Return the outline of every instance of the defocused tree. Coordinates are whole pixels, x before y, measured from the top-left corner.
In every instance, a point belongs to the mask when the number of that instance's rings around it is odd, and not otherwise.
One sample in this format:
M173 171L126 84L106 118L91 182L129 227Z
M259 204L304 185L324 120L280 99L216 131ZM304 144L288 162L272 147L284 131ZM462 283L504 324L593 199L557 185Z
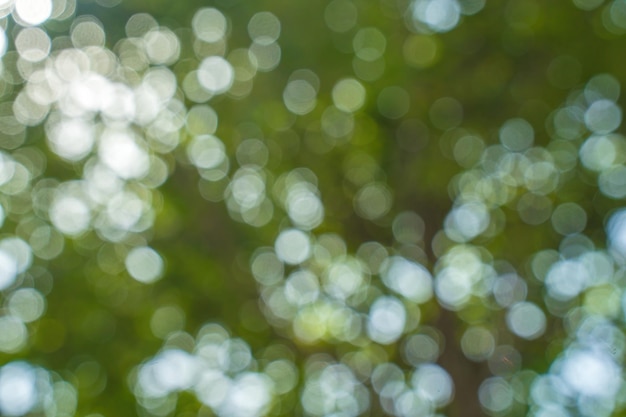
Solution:
M626 266L626 138L622 135L621 84L626 78L622 52L626 44L626 0L523 1L447 0L334 0L325 2L108 0L0 0L0 224L0 415L13 416L342 416L620 416L626 412L623 375Z

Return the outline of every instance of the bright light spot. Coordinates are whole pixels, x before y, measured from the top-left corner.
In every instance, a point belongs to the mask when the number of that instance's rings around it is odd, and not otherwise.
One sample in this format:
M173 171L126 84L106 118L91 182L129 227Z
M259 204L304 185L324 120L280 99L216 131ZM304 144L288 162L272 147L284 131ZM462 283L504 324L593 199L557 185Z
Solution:
M11 294L8 303L8 309L11 314L26 323L32 322L38 319L44 312L46 304L43 295L37 290L30 288L23 288L16 291Z
M478 394L482 406L490 412L499 415L510 408L513 402L513 390L507 381L500 377L493 377L487 379L481 383Z
M229 189L233 201L242 209L249 209L257 207L265 200L265 183L264 179L256 168L248 167L241 167L235 174L230 184Z
M317 91L314 86L307 81L302 79L295 79L288 83L283 93L283 100L288 110L297 115L303 115L308 113L315 109L317 101L316 102Z
M394 297L388 296L381 296L372 305L369 313L367 325L367 332L370 338L377 343L388 344L395 342L403 333L406 321L406 311L404 306L399 300Z
M306 382L301 398L302 405L308 415L319 416L332 416L355 417L364 413L369 405L369 396L367 391L355 377L349 368L341 364L334 364L327 366L321 371L307 377Z
M532 146L534 139L534 129L526 120L518 118L516 119L510 119L504 123L499 132L499 137L502 144L508 149L512 151L522 151Z
M139 95L142 87L134 92L126 85L119 83L115 83L106 87L102 93L100 109L102 115L105 120L109 119L114 120L127 121L134 120L138 123L140 123L141 116L137 114L136 100L140 102Z
M192 29L197 38L209 43L216 42L223 38L225 36L227 28L227 22L225 17L219 10L212 8L202 8L196 12L192 20Z
M306 343L312 343L324 337L328 330L328 321L333 312L333 307L324 301L320 300L319 302L308 305L306 305L298 311L293 322L293 328L295 336ZM290 306L283 304L279 298L276 303L273 299L269 299L272 303L271 307L275 313L281 317L288 318L293 315L293 309L291 312L286 308Z
M564 260L556 263L550 267L545 280L546 285L548 288L548 293L555 298L561 300L568 300L576 296L585 289L589 280L588 272L580 262L575 260Z
M414 0L412 8L412 14L414 19L426 25L432 30L439 32L446 32L452 30L458 23L460 19L461 10L457 0Z
M626 166L622 165L617 165L601 172L598 181L598 185L601 192L608 197L615 199L621 199L626 197Z
M427 416L434 416L434 406L430 401L425 399L413 390L406 390L394 398L395 402L393 402L393 408L386 411L390 414L400 417Z
M515 273L509 273L497 277L493 283L493 287L492 289L495 300L502 307L509 307L515 303L525 300L527 295L527 286L524 280L520 279Z
M256 280L261 284L266 285L270 285L278 283L282 279L284 271L284 266L274 253L269 251L267 252L262 252L255 255L251 263L251 270Z
M8 182L15 176L17 164L7 155L1 152L0 153L0 186Z
M20 20L29 25L38 25L43 23L51 16L52 10L52 0L15 0L15 11Z
M477 13L483 9L486 3L486 0L465 0L460 2L461 12L464 15L473 15Z
M9 15L12 11L11 8L13 7L15 0L0 0L0 10L2 10L2 12L0 15L1 17L5 17Z
M135 142L129 132L119 131L107 131L101 138L99 150L99 155L102 161L119 176L124 179L139 178L143 177L148 172L149 166L149 157L145 150Z
M240 417L259 417L265 414L266 409L272 398L272 382L266 375L252 372L247 372L238 376L233 382L224 401L219 405L218 412L219 416Z
M188 111L186 121L186 126L189 133L193 135L206 135L215 133L218 125L218 115L211 107L204 105L198 105L193 107Z
M273 43L278 40L281 30L281 24L278 18L273 14L269 12L260 12L253 15L248 24L248 32L251 39L255 42L262 45L268 45Z
M532 340L540 336L544 333L546 326L546 317L542 310L534 304L529 302L521 302L512 306L508 312L506 318L507 325L511 331L521 338Z
M8 42L7 35L6 37L6 32L2 29L0 29L0 57L4 56L7 50Z
M208 406L214 408L219 408L224 401L232 385L232 380L220 371L210 369L202 372L199 377L194 389L199 401Z
M366 185L359 190L354 198L354 203L355 209L358 215L368 220L375 220L385 215L390 210L392 202L392 194L388 187L382 183L371 183Z
M620 96L621 88L620 82L613 76L606 73L593 76L587 83L584 90L584 96L588 103L591 103L597 100L606 99L616 102ZM580 1L597 2L598 0L579 0ZM605 0L599 0L600 1L600 2Z
M583 119L584 113L581 108L574 106L569 106L567 107L561 108L555 111L553 121L556 135L564 139L577 139L584 131Z
M231 373L243 371L249 367L253 358L249 347L246 342L240 339L230 339L222 344L221 348L225 354L218 355L218 359L220 363L220 368Z
M436 278L435 285L435 291L440 302L445 306L449 308L456 309L462 306L468 301L472 291L473 280L470 274L466 271L456 267L446 267L439 272Z
M530 397L534 403L543 406L561 403L565 401L565 395L570 391L563 381L559 376L550 373L548 374L539 376L533 380L530 390ZM552 417L552 414L546 416L542 415L542 417ZM564 417L570 417L569 412Z
M536 412L533 413L534 417L571 417L571 415L563 405L552 403L541 404L541 408L538 408Z
M620 261L626 262L626 210L622 209L613 214L610 219L607 226L607 233L612 251L618 256Z
M110 199L106 206L106 213L108 224L120 230L129 230L135 226L141 218L144 208L144 202L135 194L131 192L123 192L117 194Z
M204 59L199 66L197 76L198 76L198 80L202 87L212 94L218 94L226 92L232 85L234 81L234 71L230 63L220 56L211 56Z
M13 316L8 315L6 316L0 317L0 352L9 353L15 353L20 351L26 345L28 334L28 330L22 321Z
M144 36L145 47L146 53L151 62L157 65L163 64L168 65L172 64L178 60L180 53L180 41L174 33L168 29L164 28L159 28L147 32Z
M418 264L401 257L394 256L389 258L384 261L381 267L383 282L391 289L414 302L419 303L423 303L431 299L433 294L432 283L432 277L426 268Z
M106 37L105 31L100 21L89 19L91 20L84 20L72 26L71 33L72 44L77 48L82 48L92 46L102 47L105 45Z
M447 404L452 400L454 388L452 379L446 371L438 365L434 364L423 364L418 367L411 380L412 384L420 397L422 397L434 403L437 407L441 407Z
M29 96L25 90L21 91L13 101L12 105L15 118L21 123L28 126L34 126L40 124L48 114L49 110L48 103L40 104L36 102Z
M48 35L41 28L26 28L21 30L15 39L15 45L16 49L22 58L31 62L38 62L48 57L51 47L51 41Z
M130 17L127 22L125 26L126 35L131 38L141 37L142 36L149 31L158 27L158 23L154 17L149 14L145 13L137 13Z
M324 287L327 293L338 299L344 300L359 290L364 280L361 264L353 259L349 258L343 261L333 262L327 270L324 276Z
M274 384L274 392L281 394L287 393L294 388L298 381L298 370L292 362L284 359L279 359L268 364L264 369L264 373L270 377Z
M0 253L5 253L11 256L15 260L18 273L24 272L31 266L33 257L31 247L25 241L20 238L15 237L13 238L9 238L3 239L0 243Z
M587 287L589 279L588 271L581 262L574 260L564 260L556 263L550 268L546 277L546 285L548 288L548 293L555 298L559 300L568 300L576 296Z
M587 110L583 118L588 129L597 134L606 134L612 132L620 126L622 118L622 111L612 100L603 99L594 102Z
M93 201L99 203L105 203L109 201L111 197L119 193L123 187L124 183L117 175L102 163L89 164L85 169L84 177L88 186L83 189L89 193L89 198Z
M317 300L319 293L319 282L317 276L308 270L298 270L289 275L285 284L285 295L287 299L291 304L300 306L311 303Z
M295 225L305 230L310 230L320 225L324 217L324 207L320 199L310 185L299 184L290 187L286 200L287 210L289 216Z
M574 390L579 394L593 397L608 398L613 397L620 388L622 381L620 369L610 356L601 351L581 350L576 350L568 354L563 360L561 375L564 381Z
M37 404L37 377L33 368L29 365L23 362L11 362L0 369L0 414L4 416L21 416L27 414Z
M92 123L82 119L63 119L47 126L47 137L49 145L52 151L63 158L73 161L77 161L83 159L90 152L93 147L94 141L94 127Z
M17 275L17 263L15 259L8 253L4 251L0 251L0 290L4 290L10 286L14 283Z
M178 87L176 76L173 72L166 67L153 67L144 74L141 86L156 94L158 98L163 104L168 105L167 112L163 114L170 116L171 112L176 114L176 122L178 128L182 123L182 119L181 117L185 110L183 106L179 104L176 100L172 100Z
M67 87L67 98L60 102L62 109L67 115L74 116L82 116L87 115L91 112L99 111L108 105L113 100L112 91L112 86L109 80L98 74L86 72L88 73L76 74Z
M347 78L337 82L333 88L332 95L333 103L339 110L351 113L355 112L361 108L364 104L366 96L366 91L363 85L358 81L352 78Z
M60 231L65 234L73 236L79 235L88 229L91 221L91 210L85 201L76 197L69 195L59 195L52 203L49 209L49 214L52 224Z
M128 271L131 276L138 281L144 283L151 283L161 278L164 267L164 262L160 255L154 250L148 247L136 247L131 250L126 257L125 264Z
M181 350L175 349L170 349L165 351L144 365L140 370L138 377L138 381L145 393L149 396L158 397L176 391L188 389L192 386L196 379L199 364L196 358Z
M249 48L249 52L250 60L256 63L258 71L270 71L278 65L280 61L282 52L280 47L276 42L268 44L259 43L255 41Z
M599 284L612 282L614 278L614 269L613 260L607 252L603 251L589 251L580 256L579 259L583 264L585 268L589 271L590 279L592 284Z
M226 156L223 143L217 138L211 135L201 135L193 138L187 148L187 154L192 163L198 168L207 169L215 168L224 162Z
M162 109L163 104L157 92L149 85L143 83L135 88L132 94L132 101L129 107L129 110L125 116L128 117L129 114L136 113L132 119L139 125L146 125L154 121L154 120Z
M384 397L392 398L400 393L405 388L404 373L395 363L383 363L378 365L377 365L371 375L371 382L372 386L377 393Z
M618 156L618 147L623 140L618 140L618 138L611 135L603 136L592 136L586 140L580 149L580 156L582 164L588 169L596 171L602 171L612 167L615 163Z
M490 214L486 206L479 202L470 202L461 205L453 209L446 218L444 224L444 229L450 238L458 242L464 242L472 239L479 235L486 230L489 225L490 219Z
M296 229L288 229L282 231L277 238L275 242L275 248L278 258L284 262L290 264L298 264L303 262L308 259L311 253L311 244L309 236L303 231Z

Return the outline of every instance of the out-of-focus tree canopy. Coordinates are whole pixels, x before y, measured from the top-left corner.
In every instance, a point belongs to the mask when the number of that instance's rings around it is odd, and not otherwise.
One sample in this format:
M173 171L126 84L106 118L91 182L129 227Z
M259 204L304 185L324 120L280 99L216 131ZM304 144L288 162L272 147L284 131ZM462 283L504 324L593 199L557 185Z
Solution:
M626 82L626 0L334 0L330 1L0 0L0 416L177 417L333 416L466 417L482 416L603 417L626 415L626 385L624 381L626 286L626 139L622 132L621 84Z

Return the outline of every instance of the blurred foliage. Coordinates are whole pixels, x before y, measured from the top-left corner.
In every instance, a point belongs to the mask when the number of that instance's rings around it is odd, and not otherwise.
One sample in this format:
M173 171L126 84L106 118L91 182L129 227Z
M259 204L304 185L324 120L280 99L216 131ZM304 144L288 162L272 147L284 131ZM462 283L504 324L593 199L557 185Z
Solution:
M2 67L0 86L0 415L67 416L378 416L616 416L625 414L623 379L626 239L626 139L622 134L621 85L626 78L622 52L626 46L626 3L622 0L521 1L448 0L216 1L112 0L0 0Z

